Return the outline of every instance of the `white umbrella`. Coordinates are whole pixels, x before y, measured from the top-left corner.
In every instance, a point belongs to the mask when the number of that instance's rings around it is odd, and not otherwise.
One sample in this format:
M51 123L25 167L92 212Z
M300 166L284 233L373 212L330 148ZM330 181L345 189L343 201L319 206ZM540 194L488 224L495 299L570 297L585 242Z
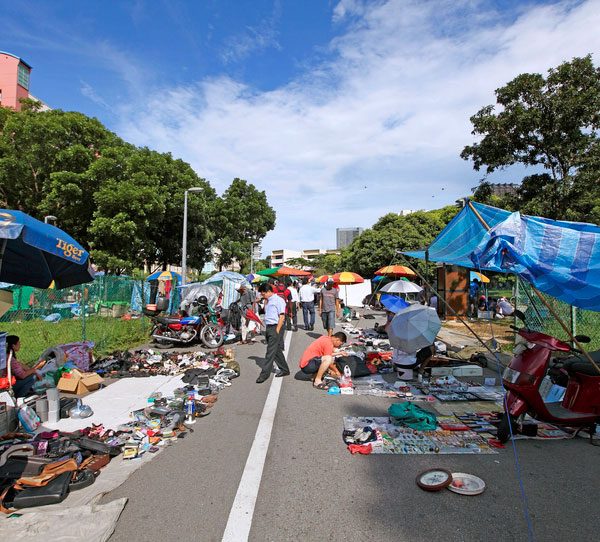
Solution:
M421 291L422 287L410 281L399 280L388 283L379 291L387 293L416 293Z
M441 327L441 322L434 308L422 305L411 305L411 306L398 312L394 317L389 325L387 330L389 341L392 346L410 354L434 343L437 334Z

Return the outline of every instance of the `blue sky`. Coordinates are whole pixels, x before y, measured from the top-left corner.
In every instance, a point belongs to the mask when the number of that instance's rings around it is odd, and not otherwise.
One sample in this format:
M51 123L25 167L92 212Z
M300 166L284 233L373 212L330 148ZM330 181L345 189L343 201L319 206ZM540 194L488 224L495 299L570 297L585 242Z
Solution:
M264 191L277 213L277 226L263 241L263 256L274 249L335 248L335 227L370 227L384 214L405 209L436 209L469 194L482 176L458 156L464 146L473 142L469 117L494 100L494 90L523 72L542 72L574 57L592 53L597 65L600 54L600 0L575 1L399 0L251 0L26 1L0 1L2 28L0 49L21 57L33 67L30 92L54 108L77 111L95 117L125 140L185 159L222 194L234 177L242 177ZM523 169L509 169L490 176L490 182L519 182Z

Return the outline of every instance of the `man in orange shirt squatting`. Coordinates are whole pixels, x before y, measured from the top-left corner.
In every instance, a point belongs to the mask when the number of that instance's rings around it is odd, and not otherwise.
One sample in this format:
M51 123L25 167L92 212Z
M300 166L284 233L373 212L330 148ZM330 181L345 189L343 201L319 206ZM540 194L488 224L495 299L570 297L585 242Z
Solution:
M306 374L313 375L313 386L319 389L327 390L329 386L322 381L323 377L328 370L335 378L340 378L341 374L335 365L334 356L334 350L342 346L348 340L344 332L337 332L330 336L321 336L310 344L303 354L299 364L300 369ZM342 352L338 355L350 355L346 352Z

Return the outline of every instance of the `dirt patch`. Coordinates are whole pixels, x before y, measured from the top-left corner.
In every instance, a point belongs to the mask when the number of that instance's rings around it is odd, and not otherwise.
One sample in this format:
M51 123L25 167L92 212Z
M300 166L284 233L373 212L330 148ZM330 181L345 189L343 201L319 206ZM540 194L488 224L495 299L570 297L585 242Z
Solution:
M492 322L484 320L467 321L470 328L474 330L484 341L492 338L492 333L498 344L513 344L514 336L510 327L511 321L496 321ZM466 326L461 321L455 320L448 320L443 325L444 328L471 336L473 335Z

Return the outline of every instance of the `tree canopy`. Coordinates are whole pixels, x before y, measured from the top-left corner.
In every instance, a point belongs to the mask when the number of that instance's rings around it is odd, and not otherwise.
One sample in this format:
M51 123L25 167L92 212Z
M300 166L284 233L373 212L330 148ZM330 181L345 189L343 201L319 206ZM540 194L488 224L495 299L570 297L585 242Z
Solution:
M438 210L430 211L420 211L404 216L390 213L380 218L372 228L364 230L341 254L341 267L356 272L365 277L371 277L377 269L400 262L395 250L407 251L425 249L455 215L458 211L457 207L449 206ZM426 271L425 263L418 260L414 262L421 273Z
M544 216L550 218L598 222L600 218L599 154L600 144L598 133L600 126L600 69L593 66L591 55L581 58L575 58L549 70L547 77L536 73L521 74L495 92L498 111L494 105L483 106L472 118L473 135L481 137L479 141L464 148L460 157L473 161L474 170L484 169L487 174L517 164L533 167L536 171L524 178L516 196L510 196L494 201L486 178L475 195L478 200L531 214Z
M275 224L275 211L268 206L266 195L244 181L235 178L221 199L205 179L200 178L186 162L172 157L170 153L161 153L129 144L107 129L97 120L79 113L56 110L40 112L35 102L27 101L20 113L0 106L0 207L22 210L39 219L50 214L57 217L57 224L91 252L92 261L107 271L116 273L129 272L145 263L151 266L181 263L184 191L192 187L202 187L202 191L188 194L188 266L201 269L210 256L211 247L221 248L220 264L224 265L241 256L243 246L262 239Z

